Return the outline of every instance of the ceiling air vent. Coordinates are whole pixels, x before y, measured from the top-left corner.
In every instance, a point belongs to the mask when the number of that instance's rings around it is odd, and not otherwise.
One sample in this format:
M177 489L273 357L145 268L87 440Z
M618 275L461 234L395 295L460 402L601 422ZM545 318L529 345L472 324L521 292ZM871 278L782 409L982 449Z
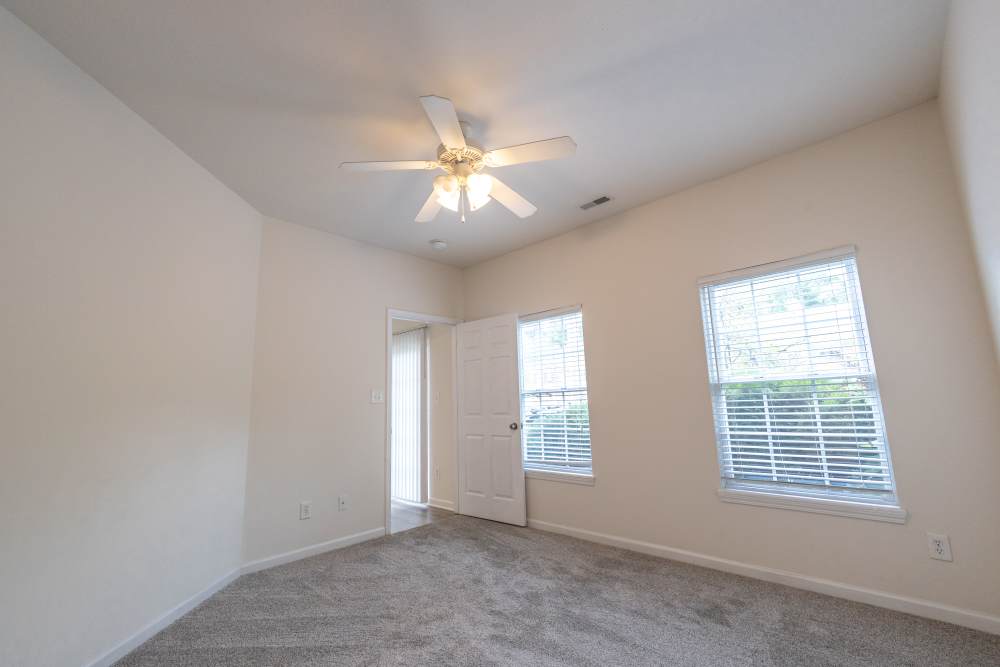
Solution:
M611 198L607 196L601 196L580 206L581 209L586 210L593 208L593 207L601 205L611 201Z

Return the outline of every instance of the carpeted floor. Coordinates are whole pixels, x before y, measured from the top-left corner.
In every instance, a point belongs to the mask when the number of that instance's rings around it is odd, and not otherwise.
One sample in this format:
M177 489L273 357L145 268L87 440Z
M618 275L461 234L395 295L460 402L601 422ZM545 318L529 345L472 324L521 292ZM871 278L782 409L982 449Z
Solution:
M412 530L242 577L119 662L119 666L226 665L787 665L1000 665L1000 637L851 602L533 530L456 516Z

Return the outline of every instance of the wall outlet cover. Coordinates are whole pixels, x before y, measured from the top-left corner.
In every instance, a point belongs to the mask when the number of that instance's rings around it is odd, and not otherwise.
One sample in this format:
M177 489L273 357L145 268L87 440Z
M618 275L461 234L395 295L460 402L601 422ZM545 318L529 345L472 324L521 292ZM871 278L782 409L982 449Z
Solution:
M929 556L934 559L951 562L953 560L949 536L944 534L927 533Z

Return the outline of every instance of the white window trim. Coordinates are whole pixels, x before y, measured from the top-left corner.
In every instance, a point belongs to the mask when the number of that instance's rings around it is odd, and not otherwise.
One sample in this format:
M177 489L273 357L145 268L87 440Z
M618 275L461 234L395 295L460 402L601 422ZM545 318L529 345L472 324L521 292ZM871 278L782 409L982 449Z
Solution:
M906 523L909 513L900 506L821 497L726 488L720 488L717 492L718 496L723 502L846 517L900 524Z
M595 478L593 474L581 473L576 473L567 471L533 468L525 466L524 471L525 477L535 479L589 486L595 486Z
M590 469L585 472L575 472L568 468L563 469L551 468L542 464L525 462L522 458L522 467L526 478L590 486L595 486L593 454L593 440L591 431L591 452ZM518 316L518 327L523 322L530 322L575 312L582 312L583 308L582 304L574 304L569 306L557 307ZM524 393L520 388L522 373L520 357L518 363L518 400L520 405ZM587 385L581 389L587 391L588 407L590 402L589 385L589 379ZM584 345L586 350L586 341Z
M853 245L846 245L800 256L777 261L760 264L699 278L697 282L699 287L706 285L717 285L778 272L786 269L804 267L814 263L820 263L830 260L848 257L857 255L857 248Z
M833 494L812 494L807 491L769 489L765 487L761 489L733 488L724 485L716 491L721 501L730 503L789 510L901 524L905 524L909 513L899 504L896 486L894 469L890 466L891 502L867 502L856 497L837 497ZM857 248L853 245L846 245L780 261L770 262L700 278L697 282L700 288L706 285L715 285L769 274L789 268L803 267L845 257L857 256ZM866 320L867 316L862 305L861 317ZM889 445L886 441L886 455L890 458ZM876 383L876 397L878 392Z
M568 306L553 308L518 316L518 322L530 322L566 314L577 312L582 312L582 303Z

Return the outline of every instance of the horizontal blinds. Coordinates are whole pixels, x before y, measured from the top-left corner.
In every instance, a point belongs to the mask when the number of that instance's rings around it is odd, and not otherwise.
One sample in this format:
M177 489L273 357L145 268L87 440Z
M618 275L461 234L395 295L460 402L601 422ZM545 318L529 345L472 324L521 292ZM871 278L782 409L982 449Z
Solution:
M715 341L709 351L720 382L774 378L838 376L873 373L860 307L855 266L853 256L816 265L703 288L710 303L709 321Z
M772 273L702 286L702 303L721 471L723 479L882 493L893 491L892 473L854 256L845 256L779 270Z
M591 448L582 319L581 311L576 310L519 322L519 349L521 368L521 411L523 427L522 436L525 464L530 467L563 468L578 471L591 469Z

